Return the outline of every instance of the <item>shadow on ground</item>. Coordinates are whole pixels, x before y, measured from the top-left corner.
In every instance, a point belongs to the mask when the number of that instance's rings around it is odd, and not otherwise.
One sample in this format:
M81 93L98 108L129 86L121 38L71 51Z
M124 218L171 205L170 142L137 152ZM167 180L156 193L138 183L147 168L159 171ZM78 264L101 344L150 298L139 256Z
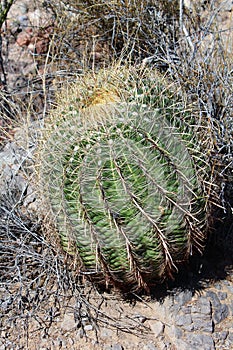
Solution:
M226 279L233 269L233 214L229 207L229 211L227 214L223 212L219 213L219 217L223 217L215 225L215 226L208 238L203 255L195 255L189 259L189 265L180 266L178 274L175 277L174 281L167 282L158 287L155 287L152 291L153 298L163 300L168 295L173 295L179 290L190 290L194 293L202 290L209 285L222 280Z

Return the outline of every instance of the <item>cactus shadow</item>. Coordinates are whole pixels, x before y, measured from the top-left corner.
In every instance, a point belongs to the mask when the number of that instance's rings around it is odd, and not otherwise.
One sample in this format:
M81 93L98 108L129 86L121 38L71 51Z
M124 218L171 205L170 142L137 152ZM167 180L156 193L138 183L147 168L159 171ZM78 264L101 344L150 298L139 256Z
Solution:
M179 271L174 277L174 279L155 287L151 291L152 298L162 301L166 296L175 294L179 291L189 290L194 294L203 290L216 283L226 279L233 270L233 214L231 212L224 220L218 221L209 236L206 245L203 255L195 255L190 258L188 264L179 267Z

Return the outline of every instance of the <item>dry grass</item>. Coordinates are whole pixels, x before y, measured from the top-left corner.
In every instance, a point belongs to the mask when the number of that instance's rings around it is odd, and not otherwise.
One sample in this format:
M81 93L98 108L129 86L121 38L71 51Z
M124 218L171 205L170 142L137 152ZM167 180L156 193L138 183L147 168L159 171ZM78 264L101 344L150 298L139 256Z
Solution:
M72 70L87 68L94 68L100 65L108 65L110 61L120 58L127 61L140 62L146 57L155 55L157 60L163 61L169 50L172 50L178 35L179 10L178 1L173 2L171 4L166 1L158 1L152 6L150 1L146 0L140 1L135 0L126 2L118 1L61 1L58 7L52 0L49 5L53 12L56 18L57 27L55 31L54 40L56 44L55 53L59 52L56 56L59 65L67 70L67 65Z

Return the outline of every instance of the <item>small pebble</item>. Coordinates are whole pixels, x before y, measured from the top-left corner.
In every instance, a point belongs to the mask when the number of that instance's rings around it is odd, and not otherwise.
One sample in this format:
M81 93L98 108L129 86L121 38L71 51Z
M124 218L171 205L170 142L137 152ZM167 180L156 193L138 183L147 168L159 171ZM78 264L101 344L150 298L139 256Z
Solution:
M89 331L93 330L93 326L91 325L85 325L84 328L85 331Z
M18 16L17 21L19 23L20 27L22 30L28 27L28 16L24 15L20 16Z

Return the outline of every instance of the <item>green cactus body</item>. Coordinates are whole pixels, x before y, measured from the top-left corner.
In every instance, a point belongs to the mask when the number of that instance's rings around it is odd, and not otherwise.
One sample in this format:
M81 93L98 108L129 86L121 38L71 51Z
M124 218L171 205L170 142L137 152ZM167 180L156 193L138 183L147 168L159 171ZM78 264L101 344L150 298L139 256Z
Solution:
M68 113L65 120L59 122L47 138L47 141L43 147L41 170L45 193L51 205L62 245L65 251L78 257L80 272L95 278L98 283L106 283L124 290L146 289L145 290L171 276L177 271L179 264L187 260L193 246L201 251L203 247L205 215L205 201L197 174L198 163L195 159L200 158L191 134L183 133L176 127L172 126L165 116L160 114L160 109L152 108L144 103L131 101L127 102L102 103L95 121L95 105L88 117L88 108L84 113L81 109Z

